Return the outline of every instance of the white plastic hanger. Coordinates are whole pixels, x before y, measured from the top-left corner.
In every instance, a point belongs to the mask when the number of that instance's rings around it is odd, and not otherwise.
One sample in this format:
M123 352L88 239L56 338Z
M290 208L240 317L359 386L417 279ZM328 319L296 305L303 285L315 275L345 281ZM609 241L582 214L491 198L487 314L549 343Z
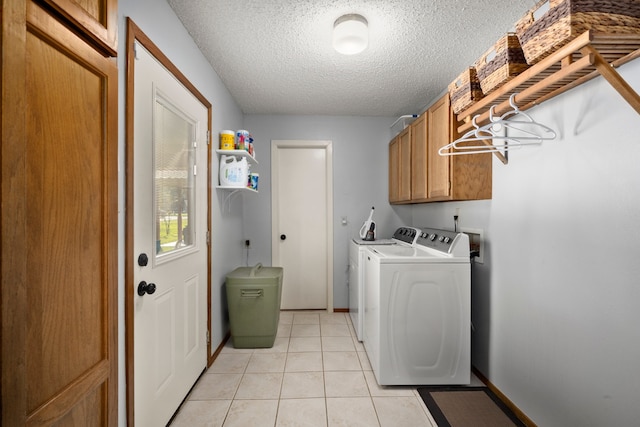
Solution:
M506 130L505 134L508 134L508 139L521 141L535 141L534 143L538 144L546 140L553 140L557 136L554 130L542 124L537 122L528 114L520 110L515 103L515 98L516 94L512 94L509 99L509 103L512 109L501 116L494 116L495 105L490 107L489 114L489 123L477 129L477 132L486 132L493 133L496 139L504 138L496 133ZM524 118L524 120L514 120L515 116Z
M509 103L512 109L501 116L495 116L495 105L489 109L489 123L483 126L478 126L476 122L479 115L474 116L472 121L474 128L466 133L460 138L451 143L440 148L438 154L443 156L499 152L504 154L509 150L521 148L525 145L539 145L545 140L551 140L556 138L556 133L550 128L533 120L531 116L518 109L515 103L515 93L509 97ZM526 120L513 120L516 115L522 116ZM467 144L470 142L482 142L482 144ZM502 143L496 144L496 140Z
M507 136L497 135L489 128L483 129L477 125L476 120L479 116L475 115L472 121L474 128L466 133L460 138L453 142L440 148L438 154L442 156L488 153L497 152L503 153L509 149L521 148L522 144L518 141ZM493 143L496 138L503 142L499 144ZM473 142L479 142L482 144L467 144Z

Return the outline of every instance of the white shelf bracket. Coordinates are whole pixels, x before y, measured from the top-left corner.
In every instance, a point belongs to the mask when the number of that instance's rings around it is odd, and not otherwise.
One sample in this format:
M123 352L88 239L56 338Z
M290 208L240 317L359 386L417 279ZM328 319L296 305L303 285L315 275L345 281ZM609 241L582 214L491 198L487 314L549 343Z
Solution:
M223 212L225 209L226 206L229 213L230 211L230 205L231 199L234 195L239 194L241 190L239 188L238 190L234 190L229 192L225 196L223 200Z

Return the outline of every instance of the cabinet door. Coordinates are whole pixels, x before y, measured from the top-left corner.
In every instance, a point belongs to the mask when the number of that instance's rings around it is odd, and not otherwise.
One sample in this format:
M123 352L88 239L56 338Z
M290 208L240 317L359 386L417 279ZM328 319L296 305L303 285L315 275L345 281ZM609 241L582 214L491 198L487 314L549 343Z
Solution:
M451 166L452 156L440 156L438 153L439 148L450 143L452 124L452 112L450 106L449 94L446 94L429 108L427 112L429 126L427 131L428 147L427 162L428 160L428 198L433 199L445 200L451 197Z
M399 140L396 136L389 144L389 203L395 203L399 201L399 173L400 151L400 145Z
M55 9L59 13L72 25L76 27L93 41L95 45L106 53L111 56L115 56L117 48L117 0L45 0L45 2Z
M411 149L411 127L407 127L398 137L399 141L399 185L398 196L400 202L411 201L411 158L412 154Z
M427 188L427 161L428 157L427 136L427 114L422 114L411 126L411 177L411 200L418 200L426 199L428 197Z
M2 343L1 349L2 379L2 426L51 425L115 426L117 422L117 220L118 208L117 185L117 69L114 60L104 57L36 4L20 8L6 7L7 28L3 25L2 50L11 59L2 65L3 87L11 82L10 97L2 98L1 215Z

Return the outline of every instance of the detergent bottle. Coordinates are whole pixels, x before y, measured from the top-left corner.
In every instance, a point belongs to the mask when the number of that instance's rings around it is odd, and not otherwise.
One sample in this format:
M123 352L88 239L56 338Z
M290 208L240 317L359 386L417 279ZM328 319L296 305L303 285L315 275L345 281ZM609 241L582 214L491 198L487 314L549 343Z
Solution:
M246 187L248 179L248 166L247 159L243 157L240 161L234 156L221 155L219 174L220 186L241 187Z

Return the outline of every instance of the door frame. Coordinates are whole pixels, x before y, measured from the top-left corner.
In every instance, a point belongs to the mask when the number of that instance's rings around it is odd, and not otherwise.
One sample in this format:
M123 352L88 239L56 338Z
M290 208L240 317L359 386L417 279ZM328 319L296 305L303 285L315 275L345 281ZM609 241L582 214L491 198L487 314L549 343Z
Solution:
M326 169L327 205L326 209L327 225L327 229L325 239L327 247L327 312L332 313L334 308L333 299L333 199L333 168L332 141L328 140L271 140L271 210L272 212L271 223L272 265L273 263L273 255L279 242L278 235L279 213L277 207L279 203L279 195L277 183L279 178L279 171L283 171L278 162L278 150L289 148L320 148L325 150L326 158Z
M133 278L134 274L133 231L133 220L134 216L133 207L133 189L134 107L135 42L139 43L153 56L188 90L208 109L207 132L208 137L207 170L207 229L211 234L211 216L210 211L212 190L211 189L211 162L212 150L211 143L212 105L131 19L127 17L126 64L126 104L125 108L126 122L126 131L125 154L126 158L125 243L125 339L126 397L126 403L127 425L134 426L134 412L135 406L134 393L134 287ZM211 245L208 239L207 249L207 368L213 361L211 350Z

